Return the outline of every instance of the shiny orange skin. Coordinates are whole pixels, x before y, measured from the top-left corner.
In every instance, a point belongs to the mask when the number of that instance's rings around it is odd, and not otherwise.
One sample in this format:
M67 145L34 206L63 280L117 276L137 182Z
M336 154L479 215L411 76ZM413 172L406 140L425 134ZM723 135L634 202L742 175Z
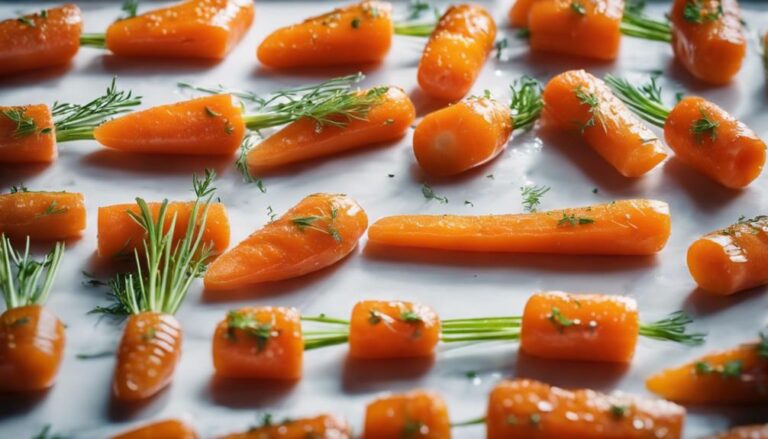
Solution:
M768 424L761 425L739 426L719 434L705 438L706 439L768 439Z
M420 390L415 390L407 393L381 397L368 405L366 409L364 431L361 439L388 439L409 437L423 439L451 439L451 426L447 406L439 395L431 392Z
M684 408L672 403L620 393L608 395L587 389L570 390L554 387L544 383L526 379L505 380L496 385L490 394L486 419L486 439L546 439L557 438L580 439L681 439L686 412ZM625 409L621 415L616 414L613 407L619 407Z
M257 49L257 57L262 64L275 68L320 67L352 65L360 65L381 62L390 49L393 32L393 23L391 17L391 6L388 2L364 1L363 2L334 10L328 13L308 19L300 23L278 29L266 37Z
M42 17L39 12L34 14L25 15L24 18L35 25L31 26L16 18L12 18L0 21L0 75L14 74L26 71L68 64L77 53L80 46L80 37L83 26L80 8L73 4L66 4L60 7L46 9L46 17Z
M636 301L628 297L593 294L585 294L573 295L561 292L541 292L533 295L528 299L523 315L520 345L522 350L529 355L550 359L630 363L634 354L640 326ZM569 327L559 323L556 313L572 323Z
M0 194L0 232L15 240L24 240L28 235L31 240L45 241L62 240L79 237L82 233L86 226L86 212L83 193L55 192L20 192L10 194Z
M544 105L542 119L547 125L558 129L579 132L583 140L621 174L626 177L639 177L652 170L666 158L667 154L660 140L626 105L617 98L602 80L582 70L572 70L553 77L545 87L542 94ZM598 103L595 112L591 112L591 107L579 98L580 93L596 98ZM594 121L593 125L585 126L590 120Z
M571 0L538 0L531 5L528 20L528 28L530 32L529 43L532 50L577 56L608 61L616 59L619 53L621 38L620 28L624 7L624 0L594 0L579 2L584 11L583 15L574 11Z
M0 391L26 392L43 390L52 386L56 380L65 345L65 328L59 319L51 312L39 305L30 305L8 309L0 315Z
M438 316L432 309L424 305L399 301L361 301L356 304L351 315L349 331L349 357L364 359L375 359L429 357L433 356L435 348L440 339L441 322ZM419 321L407 321L402 317L405 312L412 313L418 316Z
M531 6L538 0L515 0L508 13L508 18L512 27L527 28Z
M152 397L164 388L171 382L176 365L181 355L182 339L182 329L175 317L169 314L154 312L144 312L129 316L118 349L112 389L115 399L126 401L135 401Z
M351 119L344 127L328 126L318 127L317 122L309 118L300 119L286 126L254 147L248 154L247 163L251 171L256 174L272 171L287 165L336 154L346 151L402 138L415 119L415 109L408 95L399 88L390 87L377 104L370 109L364 119Z
M305 198L281 217L259 229L233 248L223 254L210 264L204 278L205 287L211 291L239 288L264 282L283 280L300 276L316 271L334 264L352 252L367 227L368 219L363 209L350 197L340 194L314 194ZM312 224L319 229L301 228L295 223L294 219L319 216ZM328 233L329 225L338 232L339 242ZM335 209L336 219L329 221Z
M214 334L212 346L213 364L218 376L230 378L297 380L301 378L304 348L300 314L296 309L279 307L249 307L230 312L252 317L259 326L268 325L270 331L268 339L261 346L254 334L242 329L228 327L229 318L218 323Z
M0 163L22 164L31 163L52 163L57 157L57 151L54 125L50 109L46 104L8 107L0 107ZM36 132L23 135L16 135L17 123L6 116L2 112L23 110L23 116L31 118L38 129ZM48 132L40 132L48 128L52 129Z
M128 114L106 122L94 130L95 139L106 147L127 152L149 154L180 155L231 155L238 149L245 133L245 125L240 108L233 104L232 97L226 94L203 97L171 104L163 105Z
M471 216L447 215L403 215L387 217L377 220L370 228L368 234L369 242L382 245L460 251L487 252L537 253L584 255L651 255L657 253L665 246L672 230L668 204L653 200L623 200L612 203L579 208L522 214ZM594 220L589 224L560 224L565 215Z
M481 71L494 44L496 35L496 25L488 11L479 5L467 4L450 6L440 19L425 48L418 67L417 81L424 93L434 98L447 101L458 101L468 93Z
M136 203L128 203L100 207L98 211L98 243L97 254L104 258L122 257L127 256L132 258L135 249L143 250L143 242L147 235L146 231L129 216L128 212L140 213L140 209ZM222 203L210 203L208 210L201 245L213 243L212 254L220 254L228 247L230 239L230 227L226 209ZM167 207L164 228L164 232L168 230L175 215L176 219L173 238L174 243L180 241L186 233L194 202L170 202ZM161 203L148 203L149 208L156 221ZM198 215L202 216L203 208L202 204L198 209Z
M291 420L275 425L253 428L246 432L229 434L221 437L219 439L313 439L351 439L352 435L348 424L342 419L333 415L320 415L313 418L308 418Z
M490 98L470 97L455 104L426 115L415 129L413 137L413 150L420 167L429 174L439 176L455 175L483 164L493 159L504 150L513 130L510 111L508 107Z
M174 419L169 419L148 424L119 434L110 438L113 439L197 439L198 435L193 428L182 421Z
M685 97L671 110L664 127L665 141L675 153L677 158L725 187L736 189L744 188L760 175L764 167L766 156L766 145L749 127L734 118L718 106L700 97ZM717 124L714 140L710 131L697 134L692 131L694 124L705 116Z
M188 0L169 7L155 10L127 19L119 20L110 25L106 33L106 47L118 56L129 56L171 58L196 58L218 60L223 59L242 38L252 24L254 17L254 3L250 0Z
M688 0L675 0L670 15L672 27L672 44L676 59L695 77L705 82L717 85L728 83L739 71L747 50L747 41L742 29L740 12L737 0L698 0L703 15L717 11L718 5L722 7L723 15L714 21L705 19L702 23L690 22L684 18L684 11Z

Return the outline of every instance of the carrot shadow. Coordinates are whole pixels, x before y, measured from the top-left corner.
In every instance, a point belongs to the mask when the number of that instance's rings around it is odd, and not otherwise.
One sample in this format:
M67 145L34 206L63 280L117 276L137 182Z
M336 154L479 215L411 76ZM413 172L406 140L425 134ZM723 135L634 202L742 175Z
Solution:
M72 69L72 63L68 63L63 65L49 67L0 76L0 89L7 88L14 88L34 84L38 84L45 81L62 77Z
M550 72L554 74L562 72L564 66L568 66L568 70L578 69L582 69L598 74L593 71L606 71L615 66L616 61L604 61L571 55L554 53L552 52L534 51L529 48L528 52L520 58L527 65L537 66L537 69L543 72Z
M52 164L46 163L44 164L0 164L0 190L4 191L12 186L17 186L24 185L26 179L30 178L42 173L44 171Z
M719 184L678 160L674 159L668 161L664 167L664 173L674 179L678 184L688 195L691 200L700 208L707 212L716 213L724 209L746 193L746 190L737 190L727 188Z
M367 393L390 388L394 382L417 379L427 374L436 362L434 357L390 359L379 359L371 360L357 359L347 356L343 365L342 380L342 389L346 392L356 394Z
M110 393L109 403L107 407L107 416L110 422L119 422L137 419L145 419L154 417L156 413L162 411L162 407L166 405L170 400L170 387L174 384L170 384L156 394L146 399L137 401L120 401L111 394L111 388L109 389Z
M531 378L557 386L569 388L588 388L597 390L608 391L612 390L616 384L629 369L628 364L556 360L537 358L526 354L521 350L518 354L515 368L517 377ZM562 373L565 369L569 373Z
M415 107L417 118L422 117L450 105L450 101L446 101L429 96L419 87L415 86L408 94Z
M47 388L39 391L32 391L0 393L0 420L5 419L9 419L13 417L30 413L36 406L40 404L49 396L51 388Z
M298 381L233 379L225 378L214 375L204 391L204 397L216 404L231 408L254 408L269 407L277 404L295 390Z
M118 74L122 76L139 76L144 77L155 74L178 73L197 73L209 70L219 64L223 60L191 59L186 58L136 57L129 57L117 56L108 52L104 52L103 56L95 57L83 70L87 73L101 73Z
M493 173L492 171L497 160L501 158L503 152L495 158L487 162L456 175L446 176L434 176L427 173L421 168L414 158L414 162L409 165L409 176L412 181L416 183L427 183L431 185L456 186L460 186L470 181L480 179L485 179L488 175Z
M740 303L756 299L768 293L768 287L761 286L727 296L717 295L707 292L697 287L690 292L683 303L683 309L694 317L716 314Z
M188 156L140 154L104 149L83 156L81 160L85 165L125 172L148 174L166 174L188 175L193 172L202 173L205 168L212 168L220 174L234 162L234 157L226 156Z
M316 81L316 82L328 80L329 78L349 75L353 75L359 72L367 75L369 73L380 68L383 63L352 64L339 66L317 67L309 67L275 68L266 66L257 61L257 64L253 71L253 76L262 79L267 79L284 80L286 76L291 76L301 78L305 81Z

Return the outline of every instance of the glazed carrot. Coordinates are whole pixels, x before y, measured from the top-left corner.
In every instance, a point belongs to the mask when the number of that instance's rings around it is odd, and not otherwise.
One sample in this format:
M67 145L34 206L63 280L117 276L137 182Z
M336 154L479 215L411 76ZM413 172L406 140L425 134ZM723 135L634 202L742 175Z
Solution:
M441 397L435 393L419 390L406 393L382 397L369 404L366 409L363 439L419 438L432 439L451 439L451 427L447 407Z
M428 306L398 301L363 301L357 303L353 309L349 329L349 353L351 357L371 359L417 357L429 357L434 354L434 350L440 338L440 319Z
M348 255L356 246L367 225L367 216L361 207L347 195L315 194L305 198L282 216L251 235L235 247L221 255L210 265L204 279L206 288L212 290L222 290L238 288L263 282L282 280L300 276L330 266Z
M229 312L226 319L217 325L213 339L213 362L217 375L229 378L250 378L296 380L301 379L304 347L299 313L295 309L278 307L263 307L259 308L245 308Z
M406 215L386 217L376 222L369 228L369 242L383 245L461 251L569 254L614 255L650 255L659 252L665 245L669 237L671 223L667 204L659 201L649 200L624 200L611 203L579 208L523 214L472 216L444 215Z
M764 424L760 425L756 424L757 425L740 426L719 434L705 438L706 439L764 439L768 438L768 424Z
M320 415L313 418L293 419L287 419L281 422L275 423L269 418L263 422L264 425L251 428L246 432L229 434L221 437L220 439L308 439L312 438L325 439L349 439L352 437L350 429L347 423L341 418L331 415Z
M690 273L701 289L712 294L728 295L768 283L768 274L764 268L768 262L768 216L759 216L751 219L743 218L729 227L710 233L695 241L688 249L687 262Z
M494 44L496 33L496 27L492 17L484 8L478 5L462 4L449 7L440 19L425 48L418 69L418 81L421 88L428 96L448 101L457 101L467 94L477 78Z
M60 7L51 8L32 14L25 15L21 17L0 21L0 75L17 73L37 69L68 64L78 51L80 44L79 40L83 27L80 9L75 4L67 4Z
M489 398L486 422L486 439L524 439L552 438L587 439L629 439L654 438L677 439L681 438L686 413L684 408L666 401L649 399L622 393L608 395L587 389L570 390L554 387L532 380L519 379L510 381L503 381L494 387Z
M193 428L182 421L174 419L170 419L151 423L111 437L111 439L155 439L159 438L170 439L197 439L198 435Z
M98 247L97 252L100 257L110 258L124 256L132 257L135 249L142 250L142 243L147 237L146 231L134 221L129 213L140 214L140 208L134 203L113 205L100 207L98 211ZM209 207L202 242L214 244L211 250L212 255L220 254L228 247L230 238L230 226L225 206L220 203L212 203ZM191 202L172 202L167 204L166 219L163 230L164 234L169 229L173 218L176 217L173 239L174 243L180 241L187 232L186 228L195 203ZM156 220L162 203L147 203L154 219Z
M508 13L508 17L510 24L514 27L526 28L528 26L529 14L532 4L539 0L514 0L514 1Z
M551 79L544 89L543 94L544 105L543 118L547 124L563 130L578 130L586 143L625 177L639 177L653 169L667 157L661 142L653 132L626 107L611 91L603 81L582 70L565 72Z
M0 232L15 240L23 239L27 237L33 240L64 240L80 236L86 225L86 213L83 195L79 193L30 191L23 187L19 188L13 187L10 194L0 194Z
M54 124L50 109L46 104L11 107L0 107L0 114L6 117L0 117L0 163L51 163L57 158L56 139L51 130ZM25 124L29 127L23 134L19 132L20 127Z
M44 307L60 263L64 248L63 243L57 243L43 261L38 262L29 257L29 239L23 252L17 252L11 245L10 241L4 234L0 234L0 289L7 308L0 316L0 391L13 391L22 392L43 390L54 385L62 358L65 342L65 328L59 319Z

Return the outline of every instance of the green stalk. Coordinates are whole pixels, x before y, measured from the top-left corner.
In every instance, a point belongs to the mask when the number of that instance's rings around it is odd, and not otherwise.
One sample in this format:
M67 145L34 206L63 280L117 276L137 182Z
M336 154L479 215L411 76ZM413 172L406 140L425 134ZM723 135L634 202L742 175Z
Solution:
M469 332L459 335L445 336L441 337L441 341L446 343L463 342L494 341L503 340L511 340L515 341L520 339L520 330L505 330L505 331L485 332Z
M430 36L436 27L436 23L416 23L403 22L394 24L394 34L403 36L426 37Z
M541 97L541 85L537 80L528 76L524 76L510 87L512 95L510 107L512 114L512 121L514 129L529 129L539 117L543 106L543 101Z
M486 423L486 419L485 415L480 417L464 421L453 423L451 423L451 427L463 427L467 426L480 425Z
M665 341L671 341L691 346L699 345L704 343L706 335L705 333L686 333L687 325L693 322L689 315L682 311L677 311L658 321L646 324L641 324L639 328L639 334L645 337Z
M304 344L304 350L311 350L331 346L347 343L349 336L345 334L341 335L315 338L311 339L305 339Z
M669 23L662 21L653 20L640 12L629 9L624 12L620 28L621 32L625 35L633 37L656 41L667 42L671 42L672 38L672 29Z
M300 320L304 321L335 324L344 325L348 325L351 323L347 320L340 319L328 317L322 314L318 316L302 316Z
M58 241L41 262L30 258L30 240L28 236L23 254L14 249L9 239L4 234L0 234L0 290L8 309L31 305L41 305L45 303L49 295L63 255L65 245Z
M621 100L634 112L643 119L650 123L663 128L671 110L663 104L661 96L661 89L657 85L653 76L650 83L640 86L635 86L625 79L613 76L609 74L605 77L605 81L613 90L616 96Z
M106 48L106 37L104 33L83 33L80 37L80 45L83 46L98 48Z

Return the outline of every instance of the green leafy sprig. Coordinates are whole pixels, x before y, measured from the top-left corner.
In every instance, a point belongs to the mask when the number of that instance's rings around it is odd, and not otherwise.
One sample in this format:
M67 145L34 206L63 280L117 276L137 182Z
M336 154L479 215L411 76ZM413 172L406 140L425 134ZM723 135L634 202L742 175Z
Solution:
M62 258L65 247L64 243L58 241L41 262L31 258L30 251L30 240L27 236L26 245L22 253L15 250L6 234L0 234L0 289L8 309L31 305L43 305L47 299L51 289Z

